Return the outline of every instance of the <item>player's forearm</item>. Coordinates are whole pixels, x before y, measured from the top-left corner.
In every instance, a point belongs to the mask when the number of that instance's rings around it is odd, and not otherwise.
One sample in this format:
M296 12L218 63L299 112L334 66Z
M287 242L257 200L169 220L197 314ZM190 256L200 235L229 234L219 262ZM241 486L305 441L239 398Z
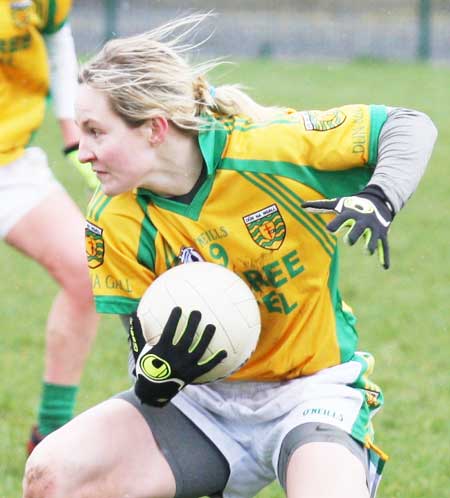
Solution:
M395 212L399 211L415 191L420 180L424 173L432 152L437 136L437 130L430 118L425 114L418 111L400 108L389 108L388 118L381 131L379 139L378 161L373 175L369 183L380 186L393 205Z
M74 106L77 83L78 64L75 49L73 38L69 24L65 24L60 30L53 34L44 36L47 48L50 68L50 87L54 111L57 118L61 120L74 119Z

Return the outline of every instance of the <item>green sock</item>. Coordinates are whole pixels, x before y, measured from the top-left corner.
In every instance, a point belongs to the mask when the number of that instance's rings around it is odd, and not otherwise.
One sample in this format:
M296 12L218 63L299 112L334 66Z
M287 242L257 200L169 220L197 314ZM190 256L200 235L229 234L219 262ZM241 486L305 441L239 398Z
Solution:
M73 416L76 397L78 390L78 386L71 386L55 384L43 382L41 399L38 414L38 426L39 432L43 435L47 435L60 427L70 420Z

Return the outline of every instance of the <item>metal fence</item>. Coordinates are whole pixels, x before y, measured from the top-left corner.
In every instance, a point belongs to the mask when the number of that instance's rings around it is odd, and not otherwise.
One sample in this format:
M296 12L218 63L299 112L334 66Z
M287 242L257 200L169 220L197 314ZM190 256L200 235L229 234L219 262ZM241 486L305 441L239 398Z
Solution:
M172 0L105 0L98 2L87 0L77 0L73 9L72 24L78 51L83 53L96 51L109 36L124 36L150 29L170 19L194 12L213 10L216 15L203 26L205 36L213 31L213 35L203 49L206 55L222 55L236 57L268 57L304 60L370 58L407 61L419 58L440 62L450 62L450 0L348 0L198 0L184 3Z

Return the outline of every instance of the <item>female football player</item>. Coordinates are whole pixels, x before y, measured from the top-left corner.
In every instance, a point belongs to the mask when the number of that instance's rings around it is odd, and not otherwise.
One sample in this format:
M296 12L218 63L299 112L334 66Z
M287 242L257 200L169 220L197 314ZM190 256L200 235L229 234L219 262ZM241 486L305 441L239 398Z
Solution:
M0 130L0 236L5 242L42 265L61 287L53 303L47 319L45 367L37 425L33 430L28 446L28 453L47 434L61 426L72 417L78 386L84 363L97 328L98 317L95 311L82 240L84 221L78 208L52 174L44 150L29 144L32 136L42 123L51 80L51 89L56 117L58 118L65 146L70 160L77 163L74 150L78 144L79 130L73 119L76 84L77 62L71 31L67 19L71 2L67 0L0 2ZM91 185L93 179L85 172Z
M98 312L130 315L130 339L136 379L134 388L87 411L44 440L27 462L24 484L24 498L106 496L110 498L223 496L249 497L277 478L289 497L329 498L374 496L386 455L375 445L371 419L384 402L380 388L369 380L374 358L368 353L358 352L354 316L342 300L338 288L338 255L334 232L345 227L350 245L363 237L370 253L378 253L383 268L389 268L387 233L395 215L413 193L431 155L437 131L428 117L417 111L374 105L349 105L321 112L262 107L235 86L211 87L205 75L214 63L188 64L186 36L206 17L199 15L177 20L151 32L110 42L81 70L76 116L81 129L79 160L91 163L102 185L89 204L87 230L88 258ZM258 346L248 362L228 379L200 385L190 383L227 355L222 350L199 365L189 340L199 325L199 312L192 312L185 328L183 344L173 344L170 339L181 315L179 307L171 311L159 342L152 348L145 344L135 310L144 291L160 273L177 264L193 264L200 259L222 264L244 277L259 301L263 327ZM204 329L202 348L209 342L211 327Z

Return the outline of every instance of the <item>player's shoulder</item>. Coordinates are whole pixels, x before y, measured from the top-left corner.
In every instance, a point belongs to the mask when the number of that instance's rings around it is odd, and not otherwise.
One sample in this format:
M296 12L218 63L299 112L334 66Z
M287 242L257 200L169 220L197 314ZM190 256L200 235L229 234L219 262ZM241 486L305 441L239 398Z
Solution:
M92 222L96 223L112 225L120 223L135 224L140 224L145 215L142 208L138 202L136 192L128 192L113 196L105 195L100 188L97 188L88 205L87 212L87 219Z
M297 120L307 132L314 131L327 131L346 126L354 127L366 123L373 124L385 120L387 116L387 108L382 105L358 104L349 104L331 108L318 110L316 109L296 111L289 114L292 121Z
M41 22L41 31L46 34L50 34L54 33L60 29L68 19L72 6L72 0L34 0L36 10Z

